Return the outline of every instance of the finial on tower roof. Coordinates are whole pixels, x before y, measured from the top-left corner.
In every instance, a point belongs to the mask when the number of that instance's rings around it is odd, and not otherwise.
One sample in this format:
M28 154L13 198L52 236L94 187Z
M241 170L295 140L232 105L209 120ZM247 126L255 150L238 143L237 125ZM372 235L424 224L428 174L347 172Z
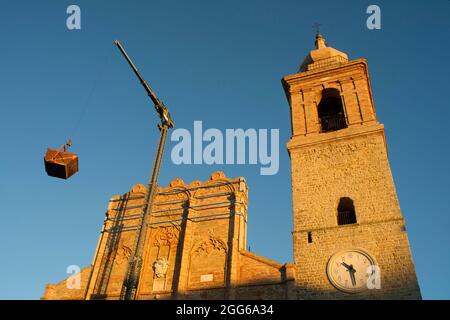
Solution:
M319 28L320 24L316 23L312 26L316 29L315 44L315 49L310 51L307 57L303 61L300 67L300 71L303 72L313 70L320 68L324 66L323 62L327 59L327 66L344 63L348 61L348 56L344 53L326 45L326 42L324 38L321 34Z
M316 50L317 49L321 49L326 47L326 43L325 40L319 32L316 36L315 41Z
M316 49L321 49L326 47L325 39L323 37L320 33L320 26L322 25L316 22L313 26L316 30L316 34L315 43Z

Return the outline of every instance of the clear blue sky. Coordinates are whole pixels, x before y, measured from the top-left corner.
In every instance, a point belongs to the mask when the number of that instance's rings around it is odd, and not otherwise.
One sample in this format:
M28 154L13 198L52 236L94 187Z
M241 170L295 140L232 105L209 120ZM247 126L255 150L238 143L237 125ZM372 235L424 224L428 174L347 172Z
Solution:
M292 261L292 222L289 159L284 147L290 136L289 110L280 81L282 76L294 73L314 42L313 22L318 21L329 44L347 53L350 58L367 58L379 121L385 124L391 166L407 228L419 280L424 298L450 298L450 216L449 85L449 23L450 0L427 1L69 1L2 1L0 5L0 106L1 110L0 145L2 151L0 170L1 229L0 236L0 299L38 299L43 292L45 283L63 280L68 265L86 266L91 262L108 201L112 195L126 193L135 182L147 183L157 139L156 118L153 106L113 43L114 38L120 39L153 88L172 111L177 127L191 129L195 120L202 120L205 128L280 128L280 172L273 176L259 176L259 165L174 166L167 152L159 183L164 186L177 176L187 181L208 179L211 172L221 169L230 177L245 176L250 188L248 242L253 252L281 262ZM70 136L74 141L73 151L80 155L80 172L67 181L51 178L45 174L42 157L47 147L59 147ZM82 8L82 30L70 31L66 28L66 7L74 2ZM369 31L366 27L366 7L378 3L382 12L382 30ZM168 151L175 143L168 142Z

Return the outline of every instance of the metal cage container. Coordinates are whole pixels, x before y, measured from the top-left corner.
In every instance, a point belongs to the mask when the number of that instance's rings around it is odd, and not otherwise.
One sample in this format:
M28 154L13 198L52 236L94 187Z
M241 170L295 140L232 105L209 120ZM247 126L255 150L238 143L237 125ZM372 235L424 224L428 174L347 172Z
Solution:
M77 172L78 172L78 156L75 154L48 148L44 158L45 165L45 169L48 175L51 176L63 179L67 179Z

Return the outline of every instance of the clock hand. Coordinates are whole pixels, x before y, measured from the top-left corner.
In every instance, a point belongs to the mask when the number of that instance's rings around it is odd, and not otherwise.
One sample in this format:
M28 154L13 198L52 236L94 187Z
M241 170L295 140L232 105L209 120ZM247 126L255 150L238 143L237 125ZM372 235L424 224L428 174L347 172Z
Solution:
M356 286L356 281L354 273L357 271L353 268L353 265L349 265L344 262L340 263L346 268L349 273L352 283L353 286Z
M356 282L355 275L356 271L353 267L352 265L350 271L349 269L350 276L353 286L356 286Z
M348 265L344 262L340 263L346 268L347 268L349 271L352 267Z

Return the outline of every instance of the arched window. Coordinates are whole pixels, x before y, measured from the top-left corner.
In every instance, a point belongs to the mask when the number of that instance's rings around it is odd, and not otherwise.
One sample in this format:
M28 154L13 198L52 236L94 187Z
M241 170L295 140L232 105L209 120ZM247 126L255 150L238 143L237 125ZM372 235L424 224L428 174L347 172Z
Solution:
M338 224L339 225L353 224L357 223L356 215L353 200L347 197L344 197L340 199L337 210L338 212L337 216Z
M322 96L320 102L318 106L318 114L321 127L321 132L326 132L339 130L347 127L347 123L339 90L334 88L327 88L322 91Z

